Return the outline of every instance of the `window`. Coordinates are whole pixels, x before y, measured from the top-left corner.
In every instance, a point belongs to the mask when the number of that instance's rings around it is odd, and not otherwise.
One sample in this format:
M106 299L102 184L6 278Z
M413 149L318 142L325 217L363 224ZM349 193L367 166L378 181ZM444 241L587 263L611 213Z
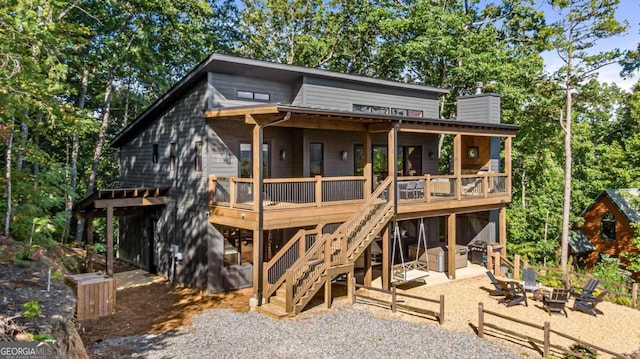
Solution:
M197 141L195 145L195 171L202 171L203 164L202 161L203 141Z
M422 175L422 148L419 146L398 146L397 161L398 174L406 176ZM384 180L388 174L388 166L387 162L388 154L386 145L374 145L372 148L372 153L373 175L378 177L379 180ZM354 175L363 175L364 161L365 155L363 145L358 144L354 146Z
M171 143L170 146L170 170L172 171L176 171L177 147L176 143Z
M158 144L153 144L152 160L153 164L157 164L158 162L158 155L159 149Z
M381 106L377 106L357 104L352 104L352 112L366 113L394 115L394 116L423 117L423 111L417 110L398 108L387 107Z
M253 176L252 169L253 171L252 156L252 144L248 143L240 143L240 178L252 178ZM269 163L270 155L269 146L266 142L263 145L263 175L266 179L270 177L269 169L270 169Z
M323 143L310 143L309 147L310 159L310 176L323 176Z
M607 240L616 240L616 223L615 216L611 212L607 212L602 215L601 220L601 238Z
M242 99L265 101L265 102L270 101L270 94L268 93L255 92L251 91L238 90L236 94L237 94L237 98Z

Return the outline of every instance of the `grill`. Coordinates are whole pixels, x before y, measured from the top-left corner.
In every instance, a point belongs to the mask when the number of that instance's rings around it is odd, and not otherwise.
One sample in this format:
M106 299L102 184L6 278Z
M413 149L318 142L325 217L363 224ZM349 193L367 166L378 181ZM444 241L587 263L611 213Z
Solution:
M487 247L488 243L480 240L476 240L468 244L470 260L472 264L479 264L484 265L487 261Z

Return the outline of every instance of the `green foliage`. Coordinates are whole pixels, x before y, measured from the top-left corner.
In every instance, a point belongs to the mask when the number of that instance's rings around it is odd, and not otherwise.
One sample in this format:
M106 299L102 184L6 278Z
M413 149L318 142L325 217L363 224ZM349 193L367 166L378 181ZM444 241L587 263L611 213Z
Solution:
M40 316L41 314L41 309L37 300L33 300L31 301L23 304L24 309L23 316L27 318L31 318L33 317Z
M54 343L57 341L56 340L52 335L48 334L39 334L27 333L27 337L30 341L37 342L41 342Z
M62 272L61 271L58 271L51 273L51 279L54 280L62 280L64 276Z
M597 358L597 351L589 346L584 344L576 343L569 348L570 352L563 357L566 359L575 359L579 358L586 359L593 359Z

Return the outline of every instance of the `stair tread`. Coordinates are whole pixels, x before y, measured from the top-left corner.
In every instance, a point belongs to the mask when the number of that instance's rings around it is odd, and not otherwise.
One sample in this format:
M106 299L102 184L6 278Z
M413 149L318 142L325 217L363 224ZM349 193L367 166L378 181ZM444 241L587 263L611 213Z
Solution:
M286 318L291 316L291 313L286 312L284 309L272 303L267 303L256 308L256 311L262 314L278 319Z

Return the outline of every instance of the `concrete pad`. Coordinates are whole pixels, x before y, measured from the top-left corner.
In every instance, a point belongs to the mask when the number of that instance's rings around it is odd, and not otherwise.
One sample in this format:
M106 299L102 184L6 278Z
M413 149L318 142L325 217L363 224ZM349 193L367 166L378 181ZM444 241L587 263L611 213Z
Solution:
M119 291L124 289L137 287L149 285L155 283L162 283L167 281L167 279L161 276L151 274L143 270L140 269L136 270L113 274L116 280L116 289Z

